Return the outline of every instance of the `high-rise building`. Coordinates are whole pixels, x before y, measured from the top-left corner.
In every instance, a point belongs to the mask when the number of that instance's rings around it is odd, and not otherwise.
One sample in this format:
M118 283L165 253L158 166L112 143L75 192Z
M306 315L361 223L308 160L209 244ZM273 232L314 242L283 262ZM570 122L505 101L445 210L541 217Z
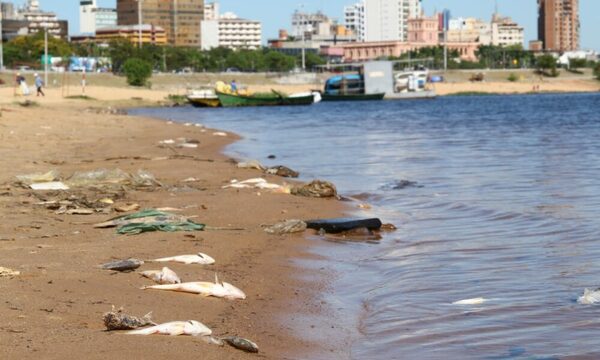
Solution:
M8 39L16 36L34 34L43 31L47 31L49 35L58 38L66 39L68 36L68 22L64 20L59 20L54 12L46 12L40 9L39 1L35 0L28 0L24 6L18 9L10 20L3 20L3 37Z
M201 47L201 23L204 18L204 0L143 0L141 7L142 23L157 26L165 29L168 44L176 46ZM117 0L118 25L137 25L139 21L138 16L138 0Z
M363 0L355 5L345 7L345 21L347 26L356 32L360 41L408 41L408 19L420 17L422 10L420 0Z
M578 50L580 38L579 35L580 30L579 11L579 0L538 0L539 13L538 24L538 33L539 39L543 44L544 50L561 52Z
M205 15L209 17L201 22L201 45L203 50L208 50L218 47L223 47L235 50L242 49L247 49L254 50L261 47L262 39L262 24L258 21L243 19L232 13L219 14L219 7L217 3L207 4Z
M96 30L101 28L114 27L117 25L117 14L116 9L110 8L98 8L96 0L80 0L80 33L85 34L92 34L96 33Z
M14 19L15 15L15 11L14 4L10 2L0 2L0 9L2 14L2 19L9 20L10 20Z
M492 32L492 45L497 46L519 46L523 47L524 43L524 28L515 22L509 17L503 17L496 13L493 17L491 22Z

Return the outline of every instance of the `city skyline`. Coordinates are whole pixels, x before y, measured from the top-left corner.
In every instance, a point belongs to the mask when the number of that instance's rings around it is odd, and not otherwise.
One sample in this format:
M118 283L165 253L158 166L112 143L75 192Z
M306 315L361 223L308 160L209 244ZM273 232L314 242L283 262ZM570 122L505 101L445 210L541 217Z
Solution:
M264 41L269 38L275 38L280 28L290 29L292 12L299 7L299 1L304 2L304 11L314 11L321 10L328 15L343 22L343 6L357 2L357 0L301 0L297 1L285 0L278 0L279 7L270 6L274 0L256 0L250 4L246 1L240 0L220 0L222 12L231 11L245 18L262 21ZM475 17L489 20L494 10L495 0L423 0L424 9L428 14L447 8L451 9L452 17ZM525 36L526 42L537 39L537 0L498 0L499 13L510 16L517 22L525 27ZM581 24L581 48L586 49L592 49L600 51L600 37L595 35L600 33L600 24L593 19L600 11L600 2L591 0L580 0ZM79 27L79 0L68 0L74 6L64 6L49 0L40 0L41 7L46 10L55 12L62 18L69 20L70 34L77 34ZM111 7L116 6L116 0L98 0L98 6ZM14 0L15 5L22 5L26 0ZM270 9L266 13L263 9Z

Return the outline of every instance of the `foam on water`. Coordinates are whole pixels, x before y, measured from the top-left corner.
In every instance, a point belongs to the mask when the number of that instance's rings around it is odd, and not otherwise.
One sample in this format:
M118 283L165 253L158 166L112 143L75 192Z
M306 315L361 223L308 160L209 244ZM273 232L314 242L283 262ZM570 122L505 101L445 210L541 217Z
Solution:
M426 101L339 103L322 103L311 107L201 110L190 108L139 110L144 114L184 121L195 121L217 128L234 131L246 137L229 148L229 154L264 160L267 165L285 164L301 172L304 179L319 178L333 181L344 194L357 194L375 207L360 214L376 215L400 227L377 244L339 243L340 252L329 261L342 270L330 302L353 317L360 336L351 346L352 359L428 358L529 359L576 357L600 358L600 341L597 336L599 307L577 305L576 300L586 288L600 287L600 120L600 94L489 97L457 97ZM494 300L466 307L451 305L456 301L481 297ZM415 181L420 186L397 189L386 185L403 180ZM267 160L268 154L277 154L277 160Z

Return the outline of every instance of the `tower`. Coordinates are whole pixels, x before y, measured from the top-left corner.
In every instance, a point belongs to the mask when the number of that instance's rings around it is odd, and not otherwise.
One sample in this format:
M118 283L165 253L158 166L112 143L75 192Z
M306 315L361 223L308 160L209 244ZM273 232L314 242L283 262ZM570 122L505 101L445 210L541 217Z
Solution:
M538 36L540 41L542 41L544 50L561 52L579 50L580 31L579 10L579 0L538 0L539 15L538 20Z

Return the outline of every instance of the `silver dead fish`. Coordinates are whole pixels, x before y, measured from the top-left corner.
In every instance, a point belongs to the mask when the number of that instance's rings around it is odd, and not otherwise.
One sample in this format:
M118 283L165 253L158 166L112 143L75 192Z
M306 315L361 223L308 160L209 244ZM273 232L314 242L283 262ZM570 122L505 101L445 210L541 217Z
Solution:
M167 267L163 267L161 271L155 270L144 271L139 274L154 281L159 284L177 284L181 283L181 280L175 272Z
M214 259L208 255L201 253L191 255L182 255L170 257L160 258L151 261L158 262L177 262L187 264L197 264L208 265L216 263Z
M101 268L107 270L119 271L121 272L132 271L140 267L144 262L137 259L132 258L125 260L120 260L107 263L102 265Z
M235 336L221 338L221 340L233 347L237 349L245 351L251 353L258 353L259 351L257 344L247 339Z
M225 282L220 283L216 275L215 276L215 283L207 282L191 282L169 285L155 285L143 287L142 289L147 289L162 290L182 292L197 294L204 296L210 296L229 299L230 300L234 300L238 299L242 300L246 298L245 292L230 284Z
M154 335L152 334L177 336L182 335L206 337L212 335L212 330L211 330L203 324L194 320L190 320L188 321L178 321L166 323L143 329L129 331L127 334L132 335Z

